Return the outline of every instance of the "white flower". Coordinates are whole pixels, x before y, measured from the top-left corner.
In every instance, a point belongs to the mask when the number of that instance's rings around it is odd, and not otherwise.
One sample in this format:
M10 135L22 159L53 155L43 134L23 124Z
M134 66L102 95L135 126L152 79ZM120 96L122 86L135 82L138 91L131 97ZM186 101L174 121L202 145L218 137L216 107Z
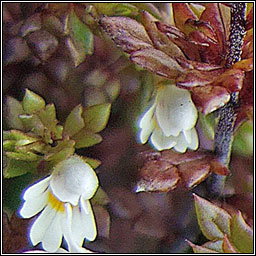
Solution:
M94 252L82 247L77 247L77 248L70 251L68 251L62 248L58 248L56 252L54 253L60 253L58 254L63 253L94 253ZM31 253L35 254L40 253L47 253L47 251L41 250L28 250L30 251L25 251L22 253Z
M41 212L33 224L30 230L30 238L33 246L41 242L43 249L49 252L56 252L61 244L63 235L68 245L69 251L81 247L84 239L85 238L91 241L95 239L97 233L95 221L92 209L89 200L94 194L98 187L98 179L93 169L79 157L74 155L56 165L51 175L26 189L23 198L25 201L20 211L20 215L25 218L29 218Z
M191 99L190 92L187 90L179 88L171 84L157 88L157 90L153 105L148 109L139 122L139 126L141 129L139 136L141 143L145 144L151 134L150 141L156 149L160 151L161 150L173 148L179 152L185 152L187 148L193 149L194 150L198 148L198 139L196 130L194 127L197 120L197 110Z

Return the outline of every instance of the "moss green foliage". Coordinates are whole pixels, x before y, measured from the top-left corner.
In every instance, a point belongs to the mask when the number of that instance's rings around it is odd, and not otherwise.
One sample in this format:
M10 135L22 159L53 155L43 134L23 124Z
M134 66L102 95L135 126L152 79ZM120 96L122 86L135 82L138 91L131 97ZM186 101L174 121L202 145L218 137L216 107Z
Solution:
M56 111L53 104L46 104L43 98L31 91L27 89L22 103L8 96L7 102L7 118L8 122L13 129L4 132L3 136L4 140L3 145L4 153L7 158L7 163L4 172L4 178L10 178L22 175L29 172L37 175L40 165L43 169L43 173L47 173L59 162L74 154L76 148L79 148L92 146L102 141L102 137L97 133L104 129L109 118L111 104L101 104L85 108L80 105L76 106L67 117L63 127L56 118ZM87 157L86 161L95 168L99 165L99 161Z

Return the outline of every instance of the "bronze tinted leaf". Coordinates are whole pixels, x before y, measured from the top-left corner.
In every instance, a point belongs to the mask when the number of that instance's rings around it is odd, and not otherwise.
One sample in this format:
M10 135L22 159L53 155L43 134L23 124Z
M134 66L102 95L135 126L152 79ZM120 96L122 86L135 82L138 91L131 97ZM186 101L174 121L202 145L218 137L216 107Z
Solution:
M249 13L246 18L246 30L248 30L252 28L253 26L253 9L255 8L251 8L251 9Z
M181 179L186 188L191 188L199 184L203 181L209 176L210 172L210 167L208 159L205 158L205 159L196 160L189 162L184 163L178 166L181 177Z
M244 71L248 72L253 70L253 58L247 58L249 59L244 59L235 63L232 67L235 69L240 69Z
M222 249L223 247L223 252L226 253L237 253L237 251L232 244L228 238L228 237L225 233L224 235L223 242Z
M230 98L230 95L225 88L219 86L205 85L207 86L199 87L195 87L191 89L192 93L192 99L193 101L201 112L206 115L210 113L219 108L228 102Z
M211 64L195 61L190 60L182 58L176 58L176 59L181 66L185 68L191 69L195 69L201 71L211 71L219 69L222 69L223 71L223 67L219 65ZM222 72L221 70L220 72Z
M187 20L189 19L196 20L197 18L197 17L194 13L190 8L188 4L186 3L172 3L173 12L174 16L174 20L177 27L178 28L181 30L183 30L184 25Z
M191 151L181 154L172 150L166 150L159 152L149 151L143 152L138 154L138 160L142 160L141 167L139 171L138 181L136 188L136 192L140 192L144 191L149 192L167 192L173 190L178 186L183 186L186 188L191 188L197 185L206 179L210 175L212 166L211 162L217 161L215 157L211 152L205 151L196 151L198 152Z
M243 83L244 75L244 71L243 71L239 69L228 69L216 79L214 81L212 84L214 86L220 86L226 88L229 93L240 91L242 87Z
M150 192L167 192L175 188L180 179L177 168L169 163L169 162L163 159L159 160L161 161L151 161L147 162L141 170L140 169L139 179L136 186L136 192L143 192L141 191Z
M249 118L252 122L253 118L253 104L254 100L253 81L253 72L251 71L245 73L245 76L242 89L240 92L239 96L240 102L240 107L238 113L237 119L235 125L235 127L238 127L241 123Z
M131 61L140 66L158 75L171 79L175 78L180 73L184 70L183 69L174 58L172 58L161 51L153 48L146 48L132 53L130 57Z
M122 48L125 52L130 53L145 48L152 47L152 43L143 25L133 19L126 17L111 17L103 16L99 22L104 31L112 38L117 45Z
M198 51L198 47L187 39L186 35L181 31L176 28L176 27L165 24L161 22L156 22L156 24L159 30L160 31L166 35L170 40L171 42L175 43L190 60L193 60L200 61L200 56Z
M211 83L216 78L216 74L221 73L222 73L222 70L219 70L208 72L196 70L190 70L186 72L184 72L178 77L176 81L178 86L185 87L185 88L199 86L204 86Z
M220 11L219 4L217 3L206 3L205 6L206 8L202 14L200 18L200 21L204 21L209 23L215 32L218 40L221 51L222 53L224 50L224 49L226 42L226 33L225 28L223 22L222 14Z
M163 51L165 53L170 56L175 57L184 57L184 55L178 46L171 42L169 38L163 33L161 33L158 29L155 22L159 21L147 12L143 10L142 15L142 21L150 37L156 49Z

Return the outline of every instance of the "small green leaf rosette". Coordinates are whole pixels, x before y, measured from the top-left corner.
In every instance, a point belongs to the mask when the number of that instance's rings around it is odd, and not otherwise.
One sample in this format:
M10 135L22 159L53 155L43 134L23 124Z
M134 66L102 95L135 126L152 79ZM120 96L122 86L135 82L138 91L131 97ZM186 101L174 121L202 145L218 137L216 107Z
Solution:
M22 103L11 97L7 97L6 104L6 119L9 126L14 129L3 132L3 144L4 154L7 160L4 170L4 178L11 178L28 173L37 174L40 170L45 175L59 162L64 160L75 153L75 149L92 146L102 141L102 137L97 133L105 128L109 118L110 112L111 104L107 103L96 105L90 107L84 108L80 105L75 107L68 116L63 126L59 124L56 118L56 112L54 104L46 104L43 98L31 91L26 89ZM99 160L86 158L89 164L95 169L100 163Z

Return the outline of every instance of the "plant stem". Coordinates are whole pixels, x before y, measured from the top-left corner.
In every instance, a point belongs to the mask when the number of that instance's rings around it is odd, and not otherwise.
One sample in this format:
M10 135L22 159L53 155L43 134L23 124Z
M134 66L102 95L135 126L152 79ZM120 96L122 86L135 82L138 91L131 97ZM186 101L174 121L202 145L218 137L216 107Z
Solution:
M214 151L218 158L224 165L228 167L230 161L230 157L232 148L234 126L237 114L236 115L236 110L239 104L239 92L235 92L230 95L230 101L218 110L217 114L219 118L219 121L216 129L214 141L215 149ZM241 59L241 50L245 33L245 15L246 3L233 3L231 7L231 25L230 23L229 50L228 55L226 61L226 67L228 68L235 63ZM226 176L216 175L218 174L212 174L208 181L208 189L212 196L222 196L224 188L226 179Z

